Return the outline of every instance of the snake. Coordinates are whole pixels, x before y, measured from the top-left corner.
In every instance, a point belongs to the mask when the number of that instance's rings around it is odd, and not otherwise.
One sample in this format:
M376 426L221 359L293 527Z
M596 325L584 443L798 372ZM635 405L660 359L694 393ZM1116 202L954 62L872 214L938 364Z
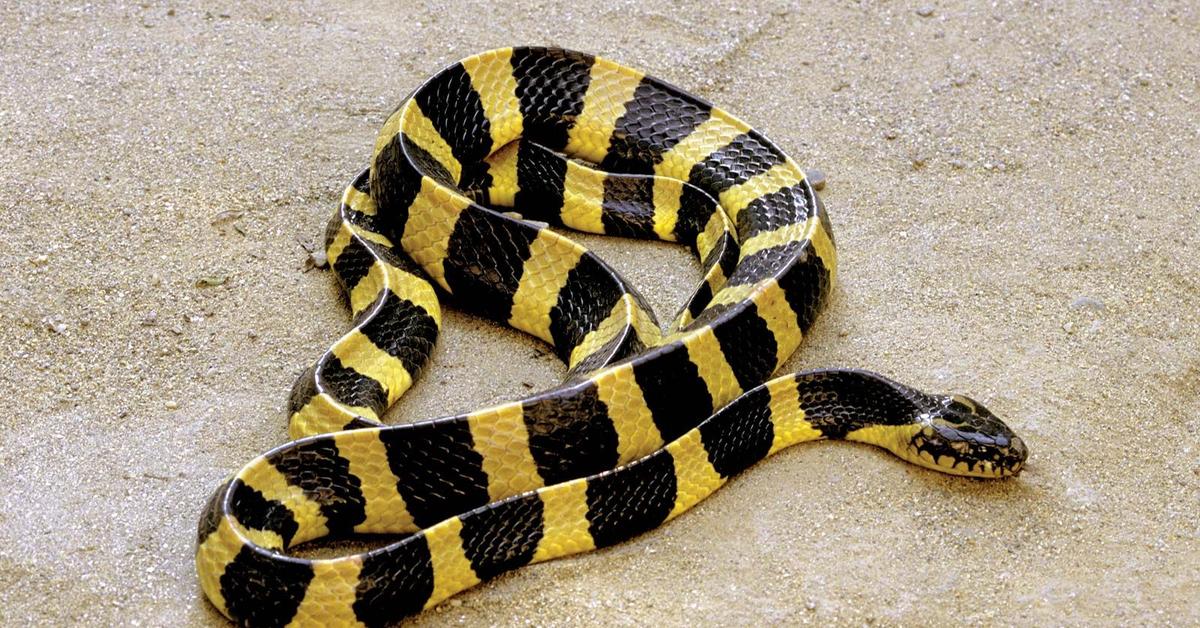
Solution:
M837 280L836 248L828 213L800 167L756 129L698 96L604 57L558 48L513 47L483 52L446 67L421 84L389 115L376 139L369 166L349 183L325 234L327 259L349 302L353 325L298 378L287 403L289 442L253 459L219 486L200 517L194 561L202 591L218 612L243 625L390 625L508 570L623 542L681 515L745 469L785 447L824 438L875 444L916 465L956 475L989 478L1016 477L1028 457L1025 443L1000 419L968 396L926 393L867 370L823 369L773 377L811 328ZM441 325L441 299L546 341L568 367L564 381L548 390L472 412L399 424L379 421L426 367ZM564 230L675 242L687 246L700 262L704 276L665 330L641 294L602 259L565 235ZM316 560L288 553L311 540L389 534L392 542L369 551Z

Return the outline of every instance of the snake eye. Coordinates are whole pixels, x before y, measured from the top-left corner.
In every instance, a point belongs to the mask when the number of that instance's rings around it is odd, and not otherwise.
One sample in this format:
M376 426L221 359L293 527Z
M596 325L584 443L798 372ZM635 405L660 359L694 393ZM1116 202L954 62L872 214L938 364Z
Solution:
M969 414L976 414L981 406L969 397L955 394L948 397L948 407L958 412Z

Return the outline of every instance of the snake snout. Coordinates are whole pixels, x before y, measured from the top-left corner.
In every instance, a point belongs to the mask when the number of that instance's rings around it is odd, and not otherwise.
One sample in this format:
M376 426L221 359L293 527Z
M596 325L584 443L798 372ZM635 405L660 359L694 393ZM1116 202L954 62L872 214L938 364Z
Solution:
M1014 434L1012 437L1009 451L1011 475L1015 476L1019 474L1028 455L1028 449L1023 440L1018 436Z

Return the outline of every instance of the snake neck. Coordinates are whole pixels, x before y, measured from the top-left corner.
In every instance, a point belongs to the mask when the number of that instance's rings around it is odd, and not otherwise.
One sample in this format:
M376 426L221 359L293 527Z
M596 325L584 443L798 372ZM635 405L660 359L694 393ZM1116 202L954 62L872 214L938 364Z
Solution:
M834 439L853 438L859 431L870 428L920 425L920 417L936 404L935 397L871 372L856 370L819 370L796 374L796 384L799 406L803 411L805 420L824 437Z
M855 370L821 370L794 375L797 413L779 413L777 419L802 425L804 438L795 438L792 442L822 438L843 439L877 445L914 464L951 474L990 478L1012 476L1020 472L1027 455L1026 445L1007 425L981 404L965 396L928 394L870 372Z

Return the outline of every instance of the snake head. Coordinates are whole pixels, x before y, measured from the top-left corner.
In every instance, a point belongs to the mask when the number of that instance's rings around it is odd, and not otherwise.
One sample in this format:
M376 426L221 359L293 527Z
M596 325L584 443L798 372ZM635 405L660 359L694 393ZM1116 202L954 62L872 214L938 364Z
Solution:
M909 440L905 457L915 463L947 473L976 477L995 478L1014 476L1020 472L1028 454L1026 444L1007 425L978 402L962 395L934 396L932 407L918 418L918 429Z

